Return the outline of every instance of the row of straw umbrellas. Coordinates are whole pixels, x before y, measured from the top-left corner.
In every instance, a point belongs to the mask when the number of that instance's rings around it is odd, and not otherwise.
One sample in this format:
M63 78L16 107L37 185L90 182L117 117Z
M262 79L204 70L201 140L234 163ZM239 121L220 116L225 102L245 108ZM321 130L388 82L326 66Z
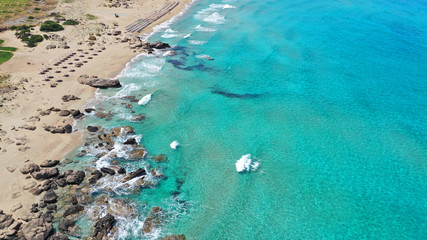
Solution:
M46 75L44 81L50 82L54 82L59 83L63 81L60 77L54 75L65 73L61 76L65 78L70 78L69 73L76 72L75 68L79 68L81 67L100 53L104 51L105 47L95 50L93 47L87 50L79 49L78 48L76 52L72 52L54 60L52 65L46 65L40 69L39 75ZM51 87L55 87L57 84L51 84Z

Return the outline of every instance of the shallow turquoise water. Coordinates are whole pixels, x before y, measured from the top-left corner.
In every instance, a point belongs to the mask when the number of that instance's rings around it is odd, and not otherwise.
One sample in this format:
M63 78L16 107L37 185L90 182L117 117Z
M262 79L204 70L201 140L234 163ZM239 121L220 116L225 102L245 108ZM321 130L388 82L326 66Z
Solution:
M427 235L427 163L427 32L427 4L423 1L334 1L330 0L308 1L257 1L251 0L231 1L199 0L177 22L159 29L149 40L160 40L174 44L177 55L164 57L162 53L138 59L121 77L125 89L103 91L103 95L113 97L99 105L115 112L114 121L104 122L91 117L86 123L102 123L106 126L133 125L151 155L163 153L168 156L168 162L160 164L167 177L156 189L144 189L140 194L129 197L141 204L141 212L152 206L160 206L168 211L168 219L162 228L162 234L184 233L190 239L424 239ZM120 103L118 96L135 95L139 98L153 92L152 100L145 106L133 104L135 112L149 116L141 125L126 120L133 115ZM244 154L252 154L261 165L257 170L246 173L237 173L235 164ZM181 143L177 150L171 149L169 145L174 139ZM204 60L200 55L208 55L216 60Z

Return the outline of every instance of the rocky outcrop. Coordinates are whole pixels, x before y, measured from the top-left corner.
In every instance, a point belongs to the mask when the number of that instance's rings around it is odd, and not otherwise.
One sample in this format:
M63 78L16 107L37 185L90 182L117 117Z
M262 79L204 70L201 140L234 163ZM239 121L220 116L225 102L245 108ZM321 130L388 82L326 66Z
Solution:
M31 175L34 179L39 180L48 179L57 176L59 173L58 168L50 168L46 169L40 169L39 171L35 171L31 173Z
M107 214L107 215L97 221L94 226L94 230L93 239L96 240L100 240L102 239L109 233L116 221L113 215L109 214Z
M89 77L88 75L82 75L78 78L78 82L82 84L87 85L98 88L104 88L117 87L121 87L120 81L117 79L110 79L98 78L97 76L93 76Z
M68 124L64 126L48 126L44 127L44 130L52 133L55 134L71 133L72 131L72 126L69 124Z
M84 179L85 178L85 174L83 171L77 170L69 170L64 173L65 176L65 180L67 184L75 185L79 185Z
M28 240L43 240L47 239L52 232L53 230L52 224L47 222L42 218L36 218L31 220L26 224L23 227L20 231L24 238Z
M62 99L65 103L66 102L74 100L80 100L80 98L73 95L64 95L63 97L62 95Z
M75 226L76 222L68 219L61 219L58 226L58 230L62 232L63 233L69 233L71 229Z
M61 233L57 232L59 233L56 233L48 238L48 240L69 240L69 238L65 235Z

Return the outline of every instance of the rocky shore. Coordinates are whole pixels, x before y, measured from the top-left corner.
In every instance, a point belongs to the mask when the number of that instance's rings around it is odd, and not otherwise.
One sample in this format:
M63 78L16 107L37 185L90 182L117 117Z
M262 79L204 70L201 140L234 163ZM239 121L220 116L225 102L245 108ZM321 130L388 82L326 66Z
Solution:
M93 164L83 169L76 168L70 159L64 158L65 154L82 144L82 139L86 139L79 156L94 154L99 161L109 161L117 157L116 148L118 144L126 150L126 160L139 161L146 159L153 161L165 161L165 156L150 156L145 148L140 144L131 127L104 129L98 126L88 126L86 130L76 128L75 121L81 119L90 114L107 120L112 117L111 113L89 108L82 109L82 105L92 97L97 88L120 87L120 80L115 77L129 60L140 53L152 54L155 50L168 49L169 45L161 42L151 43L143 41L136 35L126 33L125 26L135 20L131 13L147 14L161 7L166 1L147 4L145 0L123 1L116 1L107 7L104 0L93 0L87 1L77 0L68 4L62 3L48 16L59 22L69 19L78 19L81 25L66 27L64 32L47 34L48 39L35 48L27 48L17 39L13 31L0 32L0 37L11 46L19 48L13 59L0 65L1 72L7 74L0 88L3 97L0 103L0 174L5 177L0 184L4 190L0 197L0 239L69 239L69 236L92 239L115 239L120 219L138 214L134 205L128 201L113 198L108 194L98 194L102 192L111 193L118 187L130 192L135 192L145 188L155 187L164 176L160 170L146 165L128 171L113 160L108 167ZM152 209L143 224L142 234L147 234L161 225L165 216L159 207ZM82 232L77 222L83 217L88 218L93 224L89 234ZM187 0L167 16L154 23L155 25L180 12L188 1ZM131 121L139 122L144 120L146 116L136 115ZM164 239L185 239L185 235L173 235ZM123 13L110 18L109 12Z

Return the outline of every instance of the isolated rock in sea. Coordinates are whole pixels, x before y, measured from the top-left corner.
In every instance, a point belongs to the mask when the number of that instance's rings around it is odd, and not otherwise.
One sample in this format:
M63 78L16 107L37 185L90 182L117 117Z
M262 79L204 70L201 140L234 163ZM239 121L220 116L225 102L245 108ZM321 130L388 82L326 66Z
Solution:
M59 162L59 160L47 160L43 161L40 165L40 167L46 167L44 168L52 167L56 166Z
M130 138L126 140L123 144L128 145L133 145L138 144L135 138Z
M118 174L125 174L126 172L126 170L122 167L120 167L118 171L117 170Z
M40 169L39 171L35 171L31 173L31 175L34 179L38 180L47 179L57 176L59 173L59 172L58 168L49 168L47 169Z
M120 87L121 85L119 80L117 79L107 79L99 78L95 76L90 77L87 75L81 75L78 79L78 81L79 83L87 85L98 88L99 88Z
M88 126L87 129L89 132L97 132L99 129L99 127L93 126Z
M56 203L56 202L58 198L58 197L54 191L52 190L48 190L50 191L47 191L43 197L43 201L46 203Z
M109 214L107 214L107 215L97 221L94 226L94 232L93 236L94 240L100 240L109 233L116 221L113 215Z
M145 169L140 168L135 171L130 173L125 177L122 180L122 182L125 182L137 177L139 177L147 174Z
M52 233L53 229L52 224L45 221L44 219L40 218L36 218L31 220L26 224L23 227L20 231L24 238L28 240L30 239L33 240L43 240L47 239L50 234Z
M70 170L65 173L65 179L68 185L69 184L74 185L78 185L83 181L85 177L85 173L83 171L77 170Z
M186 238L184 234L180 234L182 235L175 235L167 236L161 239L162 240L186 240Z

